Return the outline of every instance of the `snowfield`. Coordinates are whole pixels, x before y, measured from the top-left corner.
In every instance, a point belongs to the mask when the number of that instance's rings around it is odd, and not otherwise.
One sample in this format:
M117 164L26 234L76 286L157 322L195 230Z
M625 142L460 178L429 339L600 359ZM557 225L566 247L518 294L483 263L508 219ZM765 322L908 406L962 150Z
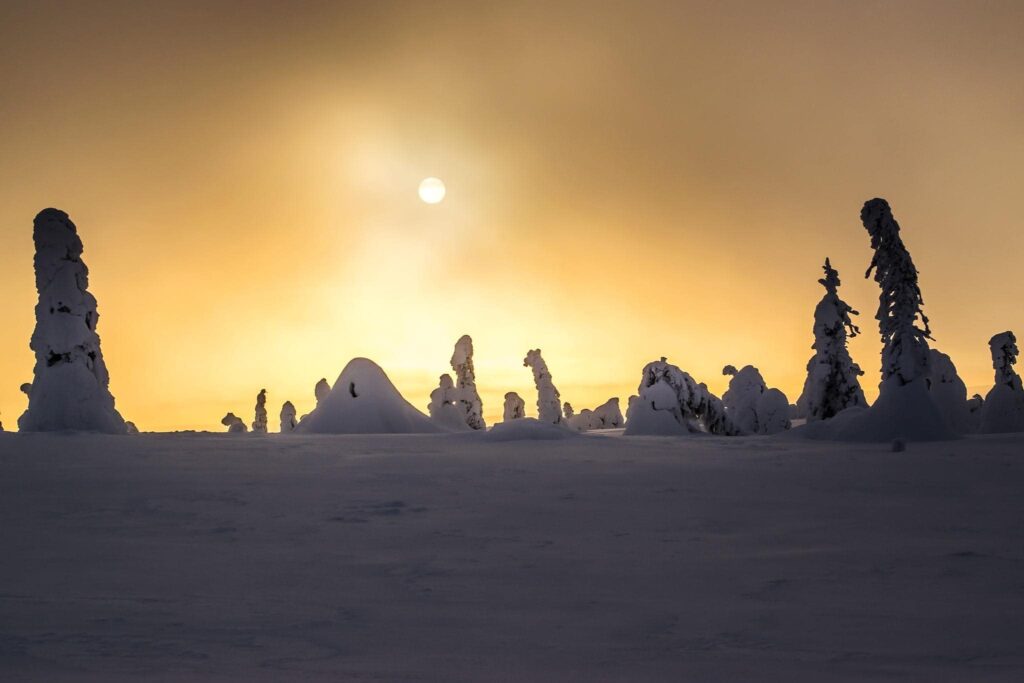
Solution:
M560 440L492 441L480 434L379 436L173 434L129 436L18 434L0 435L0 681L18 681L756 681L1020 681L1024 672L1024 435L977 437L932 444L911 443L899 454L887 444L841 444L776 437L606 438L606 434Z

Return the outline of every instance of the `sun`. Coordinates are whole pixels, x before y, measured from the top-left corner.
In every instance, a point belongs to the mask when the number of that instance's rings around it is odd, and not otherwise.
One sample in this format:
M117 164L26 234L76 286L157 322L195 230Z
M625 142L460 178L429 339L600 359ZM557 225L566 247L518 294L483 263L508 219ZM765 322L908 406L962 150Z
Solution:
M418 193L421 200L428 204L438 204L443 200L446 194L446 189L444 183L439 179L435 177L429 177L421 181L418 189Z

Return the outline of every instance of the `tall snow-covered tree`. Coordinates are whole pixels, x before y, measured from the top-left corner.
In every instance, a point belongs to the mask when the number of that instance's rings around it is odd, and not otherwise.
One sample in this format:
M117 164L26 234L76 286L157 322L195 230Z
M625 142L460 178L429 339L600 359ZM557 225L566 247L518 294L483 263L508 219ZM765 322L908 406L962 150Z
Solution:
M896 221L887 200L876 198L866 202L861 213L862 223L869 234L874 255L864 277L869 277L873 274L881 289L877 316L882 344L882 392L888 380L893 379L899 387L927 377L929 368L929 349L928 340L932 339L928 319L923 310L923 300L918 281L918 272L900 236L900 227Z
M268 429L268 413L266 407L266 402L267 398L265 389L261 389L257 397L255 407L255 415L251 430L255 433L267 433Z
M521 419L525 417L525 401L515 392L509 392L504 395L503 416L503 421L507 422L516 419Z
M482 430L487 427L482 415L482 402L477 390L475 380L475 371L473 361L473 346L471 336L463 335L456 343L450 363L455 375L455 386L459 393L459 401L465 414L467 425L475 430Z
M555 424L560 424L563 420L562 410L559 392L553 383L551 374L541 355L541 349L535 349L529 351L524 359L524 366L532 369L538 396L537 404L539 421Z
M827 419L850 407L867 405L858 377L864 373L852 359L847 348L847 339L857 336L859 329L853 322L850 316L858 313L838 296L839 274L826 258L823 268L825 276L818 281L827 291L815 309L813 331L815 342L811 345L815 352L807 364L807 376L801 397L797 401L798 414L806 418L808 422Z
M297 412L295 406L289 401L285 401L280 412L280 433L290 433L294 431L298 423L297 418Z
M83 246L75 225L63 211L50 208L42 211L35 217L33 235L36 250L34 259L36 286L39 296L35 310L36 324L30 343L36 360L28 407L18 422L21 431L50 431L73 430L124 434L127 430L124 420L115 407L114 398L109 390L109 375L104 361L96 328L98 323L97 302L88 289L88 269L81 258Z
M637 396L631 398L628 405L625 426L625 435L667 435L705 432L721 435L733 435L739 433L728 416L721 400L710 392L705 384L697 382L688 374L662 357L660 361L649 362L643 369Z
M980 423L980 431L987 433L1000 433L1024 431L1024 389L1021 378L1014 369L1019 353L1015 335L1010 330L993 336L989 342L993 366L995 372L994 385L987 395L981 408Z

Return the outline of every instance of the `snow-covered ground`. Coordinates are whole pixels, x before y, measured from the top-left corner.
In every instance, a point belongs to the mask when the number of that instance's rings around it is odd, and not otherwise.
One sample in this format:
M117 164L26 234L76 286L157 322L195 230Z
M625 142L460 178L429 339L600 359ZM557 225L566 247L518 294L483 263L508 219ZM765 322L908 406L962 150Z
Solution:
M888 445L809 442L792 437L609 438L589 436L549 441L488 441L479 434L386 436L171 435L99 436L0 434L0 680L9 681L700 681L1024 681L1024 435L980 437L891 451Z

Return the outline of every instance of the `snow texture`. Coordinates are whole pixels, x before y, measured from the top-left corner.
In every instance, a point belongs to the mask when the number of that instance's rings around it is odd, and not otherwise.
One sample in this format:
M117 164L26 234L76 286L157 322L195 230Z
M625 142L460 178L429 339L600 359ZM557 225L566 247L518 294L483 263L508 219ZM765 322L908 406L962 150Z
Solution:
M524 359L524 366L532 369L533 374L538 394L537 404L538 412L538 420L554 424L560 424L563 418L559 392L553 383L551 374L541 355L541 349L535 349L529 351Z
M984 433L1024 432L1024 391L1021 379L1014 368L1019 352L1014 334L1008 331L993 336L989 342L995 374L994 385L986 397L980 415L980 430Z
M35 247L34 268L39 299L35 308L36 322L30 345L35 354L34 378L29 395L29 406L18 422L19 430L28 432L73 430L123 434L127 432L124 420L115 408L114 399L108 388L109 378L96 329L99 317L95 298L88 290L88 269L81 258L83 247L74 224L65 212L50 208L42 211L35 217L33 233Z
M289 401L285 401L280 412L280 433L285 434L293 432L298 423L296 418L297 414L295 406Z
M563 424L554 424L533 418L523 418L506 421L495 425L480 437L485 441L537 441L560 440L575 437L576 433Z
M476 388L472 338L468 335L463 335L457 342L450 361L455 377L455 387L458 391L458 398L467 425L474 430L481 430L486 429L486 424L482 416L482 401Z
M728 390L721 396L726 413L737 433L746 435L779 433L790 428L789 402L784 393L777 389L768 389L758 369L748 365L739 370L730 365L723 368L723 374L732 376Z
M229 433L244 433L248 431L244 421L233 413L229 412L222 418L221 423L227 427Z
M265 389L261 389L257 397L255 408L255 418L252 424L252 431L255 433L261 433L266 434L268 431L268 415L266 407L266 402L267 398Z
M815 352L807 364L807 377L794 414L809 421L829 419L849 407L867 405L858 377L865 374L852 359L847 348L847 339L858 334L859 330L850 317L858 313L837 295L841 283L838 273L826 257L823 268L825 276L818 281L825 288L826 293L815 309L813 331L815 342L811 345Z
M441 374L438 387L431 392L428 410L431 419L442 428L452 431L465 431L471 429L467 421L467 415L464 404L461 399L461 391L455 387L451 376L447 374Z
M607 683L752 682L818 683L1024 681L1024 593L1020 586L1024 557L1024 435L973 436L941 444L907 443L905 453L890 453L890 444L833 444L785 439L638 439L586 436L550 441L490 442L474 435L293 437L286 439L234 439L218 434L110 436L0 433L0 615L0 678L9 683L182 681L270 683L296 681Z
M699 384L687 373L663 359L652 362L644 366L637 396L631 398L628 405L624 434L631 436L652 435L667 436L706 432L722 435L733 435L739 433L728 417L722 401L713 395L704 384Z
M296 429L298 433L367 434L433 433L443 430L404 399L381 368L372 361L364 358L356 358L349 362L339 376L329 394L320 401L314 410L299 423Z
M513 420L521 419L525 417L525 401L515 392L509 392L504 395L503 416L503 421L507 422Z

